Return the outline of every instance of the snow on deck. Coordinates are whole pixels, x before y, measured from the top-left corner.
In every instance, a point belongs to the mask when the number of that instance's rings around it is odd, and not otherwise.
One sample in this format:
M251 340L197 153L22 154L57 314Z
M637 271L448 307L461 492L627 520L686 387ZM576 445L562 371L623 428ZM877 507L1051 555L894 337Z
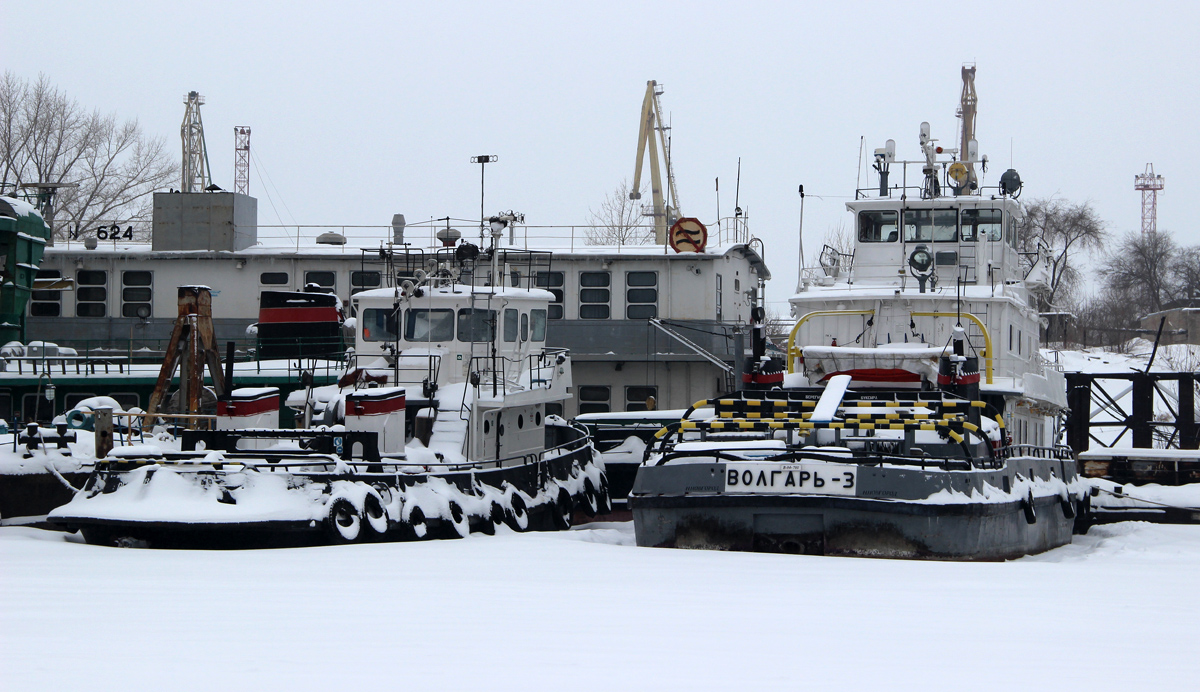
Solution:
M86 546L71 536L26 528L0 528L0 663L6 692L55 689L288 690L418 689L429 690L952 690L1091 690L1193 689L1200 674L1199 594L1192 586L1200 565L1200 527L1129 523L1103 526L1050 553L1005 563L945 563L635 548L629 522L561 533L477 535L461 540L254 551L157 551Z

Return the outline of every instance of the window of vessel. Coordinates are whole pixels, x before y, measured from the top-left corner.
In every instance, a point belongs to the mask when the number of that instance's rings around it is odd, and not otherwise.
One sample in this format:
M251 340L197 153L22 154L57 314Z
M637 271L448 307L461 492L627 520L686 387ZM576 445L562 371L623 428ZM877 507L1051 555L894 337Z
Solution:
M980 240L999 241L1002 236L1002 211L998 209L964 209L961 214L961 240L968 242L972 242Z
M149 271L122 271L122 317L148 318L152 315L153 273Z
M61 315L61 298L62 292L57 290L34 290L31 294L29 309L30 316L47 317L56 317ZM37 270L36 279L61 279L61 272L57 270L44 270Z
M404 335L405 341L428 342L445 342L452 341L454 337L455 319L453 309L435 309L413 308L406 311Z
M381 283L381 273L378 271L352 271L350 275L351 283L351 295L362 291L380 287Z
M565 280L564 272L558 271L538 271L535 276L536 286L550 292L554 296L548 308L548 319L562 319L564 315L563 303L564 299L564 292L563 288Z
M305 284L316 284L325 288L336 288L336 273L332 271L307 271L305 274Z
M546 331L547 310L534 309L530 311L531 319L531 339L535 342L541 342L545 341Z
M650 410L651 398L657 398L657 386L626 386L626 411L645 411Z
M626 318L632 320L651 319L657 317L657 301L658 297L657 282L657 272L651 271L643 271L639 272L628 272L626 276L627 289L626 294Z
M394 341L398 334L398 320L399 311L391 308L371 308L363 311L360 320L360 326L364 341Z
M957 240L957 215L954 209L910 209L904 211L904 242L930 241L941 242L953 242Z
M260 283L264 285L285 285L290 283L290 275L286 272L264 272L260 274Z
M77 288L76 295L76 315L82 317L106 317L107 289L107 272L94 270L79 270L76 277Z
M611 409L610 402L611 390L610 386L592 385L584 385L579 387L579 413L608 413Z
M579 318L584 319L608 319L610 315L610 305L611 293L609 288L611 280L609 271L601 272L580 272L579 277L580 282L579 299Z
M463 308L458 310L457 324L458 340L464 342L492 342L494 335L495 315L496 311L492 310L468 308Z
M858 218L859 230L859 242L894 242L898 240L898 213L893 210L872 210L859 212Z
M518 317L519 313L517 309L512 308L504 309L503 330L503 340L506 342L516 342L518 333Z

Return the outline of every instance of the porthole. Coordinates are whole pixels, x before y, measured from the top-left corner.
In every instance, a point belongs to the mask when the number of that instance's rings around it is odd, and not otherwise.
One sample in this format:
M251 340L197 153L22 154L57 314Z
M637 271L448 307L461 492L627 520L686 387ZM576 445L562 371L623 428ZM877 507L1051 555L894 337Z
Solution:
M490 421L489 421L485 419L483 426L484 433L486 434L490 432Z
M534 418L535 422L535 426L540 426L542 422L542 416L540 412L536 412Z
M498 432L500 436L504 436L504 425L500 424L498 428Z
M523 415L519 415L518 418L518 427L519 429L523 429Z

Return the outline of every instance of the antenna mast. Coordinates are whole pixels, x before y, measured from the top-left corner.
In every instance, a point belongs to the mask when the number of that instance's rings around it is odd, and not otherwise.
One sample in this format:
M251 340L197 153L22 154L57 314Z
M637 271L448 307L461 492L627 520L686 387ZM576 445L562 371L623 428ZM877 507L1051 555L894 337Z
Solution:
M1154 174L1153 163L1147 163L1145 173L1135 177L1135 189L1142 192L1142 233L1151 235L1156 233L1157 192L1164 189L1164 180L1162 176Z
M182 150L182 172L181 191L185 193L204 191L211 183L210 169L208 159L200 111L200 106L205 102L204 97L194 90L187 94L185 101L186 107L185 115L181 128Z
M235 160L234 193L249 195L249 168L250 140L251 128L247 126L235 126Z
M978 145L975 139L975 132L977 109L977 98L974 84L976 69L974 63L963 65L962 70L963 88L960 100L960 116L962 120L962 131L959 152L959 158L966 166L966 175L965 179L958 189L969 192L978 189L978 182L974 166L978 156Z
M679 205L666 131L671 128L663 122L660 98L663 89L653 79L647 83L646 93L643 102L633 183L630 194L631 201L641 199L640 188L643 161L647 146L649 144L652 205L652 211L648 215L654 217L655 243L666 244L668 228L680 217L678 209ZM668 197L664 202L659 159L660 147L666 164L668 188Z

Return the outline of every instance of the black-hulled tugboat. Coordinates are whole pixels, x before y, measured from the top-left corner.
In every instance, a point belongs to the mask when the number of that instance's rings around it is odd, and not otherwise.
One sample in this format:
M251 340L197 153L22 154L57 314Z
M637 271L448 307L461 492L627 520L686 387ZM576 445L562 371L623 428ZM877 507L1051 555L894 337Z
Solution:
M283 403L299 410L303 424L298 429L279 429L280 392L271 388L235 389L219 402L217 429L183 431L180 444L122 446L98 461L85 489L49 515L52 522L82 531L89 542L114 545L174 546L179 545L245 546L466 536L471 531L490 532L502 522L517 530L567 528L576 509L591 514L608 511L607 483L585 430L546 413L546 405L570 397L571 363L567 351L545 346L547 306L553 295L537 288L488 285L501 268L550 259L505 251L494 244L489 253L464 245L418 259L419 270L410 271L414 259L398 248L387 273L397 285L358 293L352 298L359 319L356 348L358 361L338 384L296 392Z
M920 161L896 161L894 142L876 152L879 194L861 190L847 206L855 216L856 243L850 256L826 247L819 268L805 271L792 302L796 324L790 335L786 368L765 359L760 311L744 389L732 396L697 402L648 449L630 497L638 545L877 557L994 560L1041 552L1068 543L1087 494L1070 449L1045 444L1055 438L1055 420L1066 404L1063 377L1040 361L1035 293L1041 288L1039 257L1024 265L1016 250L1020 182L1013 170L1001 177L999 188L984 188L976 174L975 113L974 67L963 68L963 142L959 149L941 149L922 123ZM920 176L903 175L904 184L888 187L890 165L919 166Z

